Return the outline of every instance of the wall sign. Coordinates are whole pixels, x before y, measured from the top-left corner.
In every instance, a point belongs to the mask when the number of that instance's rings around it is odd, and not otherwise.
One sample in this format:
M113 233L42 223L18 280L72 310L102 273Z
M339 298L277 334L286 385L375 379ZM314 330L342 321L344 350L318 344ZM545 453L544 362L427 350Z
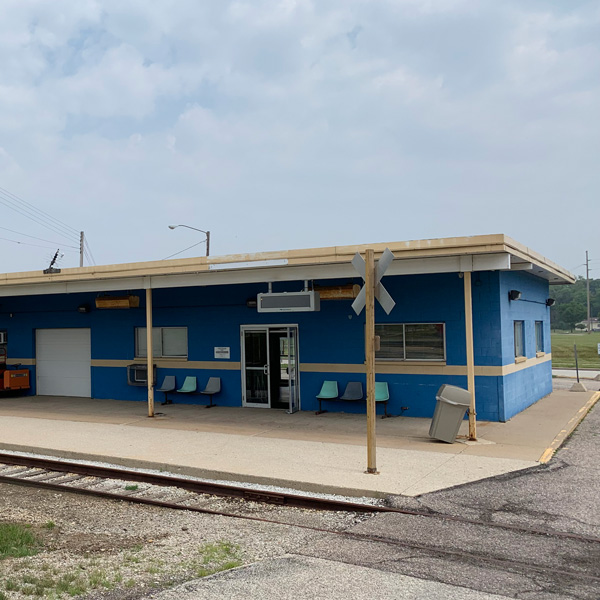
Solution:
M214 347L214 358L217 359L230 359L230 347Z

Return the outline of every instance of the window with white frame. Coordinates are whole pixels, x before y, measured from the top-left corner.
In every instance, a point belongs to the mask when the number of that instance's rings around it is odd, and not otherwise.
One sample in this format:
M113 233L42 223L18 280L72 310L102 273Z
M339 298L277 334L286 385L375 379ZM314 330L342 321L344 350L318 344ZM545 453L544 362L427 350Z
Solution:
M524 331L524 321L514 321L514 346L515 358L525 357Z
M536 351L537 352L544 352L543 333L543 321L535 321L535 326Z
M156 327L152 329L152 335L153 357L158 358L187 358L188 352L188 348L187 327ZM135 354L136 358L147 358L147 329L144 327L139 327L135 329Z
M432 361L445 361L445 323L402 323L388 324L375 324L375 334L380 337L380 349L376 351L376 359L383 360L409 361L413 360Z

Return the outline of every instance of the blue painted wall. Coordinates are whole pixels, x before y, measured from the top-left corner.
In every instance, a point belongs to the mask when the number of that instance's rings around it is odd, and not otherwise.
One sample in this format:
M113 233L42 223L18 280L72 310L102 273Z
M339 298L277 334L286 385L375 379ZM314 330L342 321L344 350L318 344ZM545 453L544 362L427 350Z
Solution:
M267 289L265 284L184 288L153 291L154 326L186 326L188 330L188 361L214 361L214 346L229 346L232 362L241 361L240 324L297 324L299 329L299 363L363 365L364 359L364 313L357 318L348 301L322 301L320 313L261 314L246 305L246 300ZM10 358L35 358L35 330L39 328L90 327L92 359L133 361L135 349L134 328L145 326L144 291L132 290L140 299L140 308L124 310L96 310L94 294L73 294L4 298L0 301L0 329L8 329ZM508 289L520 289L524 296L545 301L548 295L547 283L527 273L482 272L472 274L475 364L479 366L497 367L514 363L512 324L513 319L525 319L528 356L535 356L534 320L544 320L548 328L546 337L549 351L549 310L544 306L522 302L508 304ZM447 365L466 365L466 354L463 280L457 273L447 274L386 277L385 284L397 303L389 316L377 305L376 318L377 323L445 322ZM542 366L507 377L476 377L478 419L505 420L546 393L551 384L549 367ZM377 381L387 381L390 389L389 413L425 417L433 415L436 390L444 383L467 387L466 376L381 374ZM122 367L92 367L92 396L97 399L110 398L144 401L147 388L127 385L126 369ZM223 386L218 405L241 406L241 376L239 371L158 368L157 383L166 375L175 374L180 384L186 375L195 375L202 387L211 375L220 375ZM349 373L332 373L323 366L323 372L302 372L300 378L302 410L316 410L316 396L324 379L336 379L341 391L348 381L365 381L365 376ZM333 411L364 412L364 403L335 403L327 406ZM303 288L303 281L273 284L273 291L297 291ZM90 304L91 312L84 315L76 311L79 304ZM202 397L178 397L177 402L202 402ZM349 282L316 281L324 286ZM35 385L35 367L31 379Z

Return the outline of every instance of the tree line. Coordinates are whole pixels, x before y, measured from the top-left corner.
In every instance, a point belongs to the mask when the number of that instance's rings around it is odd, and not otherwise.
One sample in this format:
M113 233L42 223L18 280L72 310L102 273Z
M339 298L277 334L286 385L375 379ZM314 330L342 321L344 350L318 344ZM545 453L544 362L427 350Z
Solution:
M586 281L584 277L579 277L576 282L572 285L550 286L550 294L556 301L555 305L551 308L551 325L552 329L557 329L573 331L579 323L587 319L587 300ZM590 279L590 314L591 318L600 317L600 279Z

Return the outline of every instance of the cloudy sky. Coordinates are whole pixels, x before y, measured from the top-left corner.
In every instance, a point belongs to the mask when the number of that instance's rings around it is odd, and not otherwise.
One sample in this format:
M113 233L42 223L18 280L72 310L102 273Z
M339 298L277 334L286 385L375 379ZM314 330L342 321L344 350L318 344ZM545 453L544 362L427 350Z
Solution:
M96 264L163 259L203 239L200 233L166 226L180 223L211 231L211 254L216 254L504 232L580 275L586 248L593 259L600 259L600 7L597 1L559 0L250 0L244 1L198 0L3 0L0 5L0 249L4 252L0 272L43 269L56 248L61 247L63 267L78 266L77 231L84 229ZM178 256L203 255L203 244Z

